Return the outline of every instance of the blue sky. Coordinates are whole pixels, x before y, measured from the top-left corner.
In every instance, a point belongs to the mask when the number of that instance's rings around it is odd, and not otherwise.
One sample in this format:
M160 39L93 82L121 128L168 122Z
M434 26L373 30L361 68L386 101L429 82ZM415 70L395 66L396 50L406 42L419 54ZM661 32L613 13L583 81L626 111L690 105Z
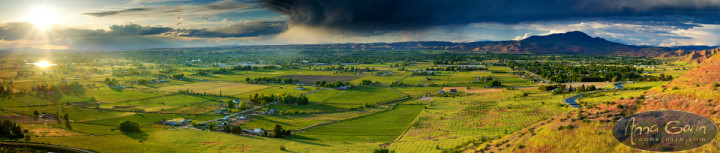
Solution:
M717 19L720 14L720 2L713 0L512 0L505 1L489 0L345 0L341 1L333 0L63 0L0 0L0 50L33 48L39 49L111 50L126 49L218 46L280 44L421 41L449 41L460 42L494 40L517 40L533 35L543 35L573 31L582 31L594 36L626 44L660 46L701 45L720 45L720 24Z

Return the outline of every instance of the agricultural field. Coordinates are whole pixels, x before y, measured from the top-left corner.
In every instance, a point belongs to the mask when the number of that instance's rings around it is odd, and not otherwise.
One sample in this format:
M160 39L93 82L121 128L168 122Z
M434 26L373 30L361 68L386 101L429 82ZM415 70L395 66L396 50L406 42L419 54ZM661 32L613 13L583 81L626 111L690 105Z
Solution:
M424 109L425 105L396 105L386 112L382 112L378 114L351 120L339 122L310 129L302 133L294 136L305 139L316 139L326 141L348 141L371 142L390 142L402 134L415 119L420 112Z
M132 89L116 89L110 88L104 87L106 88L99 87L101 88L97 88L91 89L86 91L84 96L76 96L79 98L83 97L88 99L94 97L97 102L104 103L110 103L123 101L140 99L147 98L162 96L169 93L164 93L144 92ZM67 97L73 97L72 95Z
M337 81L344 82L348 82L361 77L359 76L341 76L321 75L284 75L286 76L281 76L277 78L290 78L297 79L302 83L309 85L311 85L319 81L333 82Z
M121 102L100 104L100 108L108 109L123 110L142 110L146 112L156 112L173 109L190 106L194 104L205 102L211 100L209 96L200 96L177 94L158 97L139 100L133 100Z
M319 89L318 88L314 88L308 87L301 90L298 89L296 85L276 85L278 86L274 86L262 89L249 92L246 92L241 94L235 95L235 97L242 98L246 98L252 95L258 94L261 95L267 95L286 94L293 95L297 96L315 90Z
M356 111L349 111L345 110L341 111L323 112L307 112L299 110L295 107L272 106L269 108L277 108L284 112L281 114L270 115L260 116L249 116L249 121L243 124L244 127L249 128L256 128L271 129L276 124L278 124L289 129L297 129L306 128L313 125L320 123L335 121L341 120L374 113L386 110L386 108L382 107L372 107L366 108Z
M571 110L559 101L567 95L551 95L550 93L534 92L530 93L527 97L519 97L520 91L510 91L512 92L492 93L482 93L478 96L466 97L435 97L429 105L428 109L419 115L418 119L403 136L402 138L390 144L389 148L402 152L435 152L442 151L435 148L448 149L465 145L469 142L479 141L484 138L489 139L506 135L530 125L566 111Z
M404 97L404 95L395 92L387 87L359 87L357 88L349 89L348 92L341 94L330 100L322 103L329 105L344 108L348 108L359 107L363 106L367 104L372 105L379 103L389 102L400 99Z
M211 82L201 82L178 85L168 86L161 87L157 89L158 91L174 93L180 90L190 90L194 92L203 93L219 94L230 95L235 95L257 90L268 88L270 86L251 84L243 84L234 82L216 81Z
M468 93L484 93L499 92L503 92L503 89L492 89L494 88L483 89L485 88L477 89L469 87L443 87L441 90L445 92L449 92L453 90L456 90L457 92Z
M428 95L426 94L430 93L430 95L438 93L441 88L442 87L393 87L394 89L398 91L409 95L415 97Z

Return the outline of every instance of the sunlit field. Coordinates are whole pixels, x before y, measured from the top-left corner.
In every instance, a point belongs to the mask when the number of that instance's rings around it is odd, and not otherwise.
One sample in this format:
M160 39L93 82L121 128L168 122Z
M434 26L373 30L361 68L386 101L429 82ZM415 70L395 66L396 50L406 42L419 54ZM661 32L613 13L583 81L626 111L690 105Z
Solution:
M720 2L703 0L669 1L638 0L627 2L618 0L526 1L486 1L298 0L187 0L51 1L28 0L18 1L0 0L0 153L41 152L96 153L178 152L257 153L451 153L642 152L646 150L704 153L719 152L720 142L708 140L720 119L720 43L718 17ZM678 135L695 141L672 141L666 137L657 143L649 138L676 134L664 129L680 128ZM627 136L628 129L644 142L633 146L635 135ZM651 124L664 125L654 131ZM678 127L669 126L671 121L677 121Z

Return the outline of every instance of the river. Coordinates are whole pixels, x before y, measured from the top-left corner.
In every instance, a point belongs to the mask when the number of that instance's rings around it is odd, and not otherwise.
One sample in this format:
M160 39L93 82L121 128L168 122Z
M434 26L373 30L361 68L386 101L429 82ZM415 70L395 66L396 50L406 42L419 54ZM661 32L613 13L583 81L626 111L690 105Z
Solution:
M578 108L579 106L576 101L578 99L582 97L585 93L581 93L565 99L564 102L569 105L575 108ZM613 85L617 90L621 90L623 87L624 83L619 83L617 84L613 84Z

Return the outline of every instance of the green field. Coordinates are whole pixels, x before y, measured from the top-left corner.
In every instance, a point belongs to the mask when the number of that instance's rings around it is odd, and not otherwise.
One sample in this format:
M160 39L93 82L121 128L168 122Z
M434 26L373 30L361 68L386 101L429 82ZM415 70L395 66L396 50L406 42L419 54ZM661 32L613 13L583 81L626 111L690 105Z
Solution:
M407 94L411 96L415 96L415 97L419 96L423 96L429 93L431 94L435 94L441 90L441 87L392 87L395 89L400 92Z
M310 129L303 133L291 137L291 139L316 139L326 141L348 141L371 142L391 142L406 130L420 112L424 109L425 105L396 105L392 110L374 115L352 120L335 123Z
M171 95L153 98L139 100L135 100L120 102L112 103L100 104L100 108L112 109L123 110L133 110L140 109L149 112L153 112L173 109L175 108L186 107L198 103L209 101L211 97L207 96L199 96L176 94L178 95Z
M356 111L349 111L345 110L341 111L323 112L316 113L312 112L292 113L290 112L282 114L269 115L259 116L250 116L251 121L244 124L241 126L248 128L256 128L271 129L277 124L281 125L287 129L298 129L303 128L319 123L340 120L351 118L359 116L384 110L384 108L380 107L370 107L372 108L367 108ZM286 107L283 108L283 105L280 105L280 107L276 106L271 107L278 108L283 111L292 111L297 109Z
M110 103L138 99L154 97L165 95L168 93L156 93L142 92L137 90L131 89L120 89L108 88L105 87L101 88L97 88L91 89L86 91L86 95L83 97L88 98L92 97L96 98L96 101L103 103Z
M218 82L203 82L193 83L178 85L170 86L166 86L158 88L159 91L168 92L176 92L179 90L192 90L193 92L204 93L220 94L221 93L225 95L235 95L257 90L268 88L270 86L251 84L243 84L232 82L216 81Z
M447 148L453 148L459 145L462 145L469 141L478 140L484 137L488 138L502 136L524 128L537 122L569 110L566 105L561 103L561 100L569 94L557 95L552 95L549 93L534 91L530 93L528 97L521 97L517 96L523 91L507 91L500 93L482 93L477 96L457 97L435 97L426 111L420 114L416 123L414 123L401 139L390 144L390 148L400 152L440 152L434 147Z
M404 95L399 94L394 92L386 87L357 87L352 89L347 92L340 95L324 103L325 104L338 107L345 108L350 108L363 106L366 104L371 104L369 105L401 99Z

